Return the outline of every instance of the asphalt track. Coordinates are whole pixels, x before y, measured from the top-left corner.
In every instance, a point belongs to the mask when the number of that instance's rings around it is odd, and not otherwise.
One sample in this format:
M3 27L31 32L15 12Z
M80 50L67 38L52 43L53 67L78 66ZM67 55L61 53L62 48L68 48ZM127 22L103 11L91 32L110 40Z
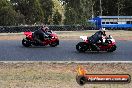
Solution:
M111 53L103 52L92 52L80 53L76 51L75 46L80 40L60 40L60 45L56 47L52 47L48 46L44 47L31 47L29 48L23 47L20 40L12 40L8 41L4 40L1 40L0 43L0 61L132 61L132 41L117 41L117 47L118 47L116 51Z

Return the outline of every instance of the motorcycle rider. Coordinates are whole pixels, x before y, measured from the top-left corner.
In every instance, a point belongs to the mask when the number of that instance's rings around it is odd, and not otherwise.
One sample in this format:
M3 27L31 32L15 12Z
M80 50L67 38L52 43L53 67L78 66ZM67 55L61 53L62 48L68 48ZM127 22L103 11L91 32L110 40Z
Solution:
M100 49L96 44L99 40L100 40L103 45L103 41L102 37L106 36L105 32L105 28L100 28L100 30L95 33L95 34L90 37L89 38L91 45L95 47L98 52Z
M103 45L103 39L101 38L106 37L105 28L101 28L99 32L98 30L99 34L99 39Z
M43 44L43 42L45 39L49 39L49 35L51 34L48 33L49 29L47 26L42 26L42 27L35 31L34 34L34 41L35 39L38 43Z

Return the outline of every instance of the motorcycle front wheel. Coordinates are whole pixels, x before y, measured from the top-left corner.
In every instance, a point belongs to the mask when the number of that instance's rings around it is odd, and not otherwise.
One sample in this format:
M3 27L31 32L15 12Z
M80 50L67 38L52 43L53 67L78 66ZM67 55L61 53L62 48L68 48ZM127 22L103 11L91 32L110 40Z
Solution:
M109 48L107 52L112 52L116 50L117 46L115 45L113 45L110 49Z
M50 44L48 44L52 47L57 47L55 46L59 45L59 40L57 40L55 41Z

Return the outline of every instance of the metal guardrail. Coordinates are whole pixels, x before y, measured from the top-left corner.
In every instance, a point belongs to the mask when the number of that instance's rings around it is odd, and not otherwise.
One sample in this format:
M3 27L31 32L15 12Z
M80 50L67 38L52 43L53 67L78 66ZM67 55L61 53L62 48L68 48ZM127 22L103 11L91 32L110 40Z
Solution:
M17 33L21 32L32 31L32 32L36 30L42 26L0 26L0 33ZM79 31L83 30L81 31L86 30L98 30L98 29L94 27L84 26L78 26L66 25L62 26L56 25L58 26L54 25L53 26L51 25L49 26L48 26L50 30L57 31ZM113 29L109 28L108 30L125 30L123 29L115 28ZM127 30L132 30L132 29L124 29Z

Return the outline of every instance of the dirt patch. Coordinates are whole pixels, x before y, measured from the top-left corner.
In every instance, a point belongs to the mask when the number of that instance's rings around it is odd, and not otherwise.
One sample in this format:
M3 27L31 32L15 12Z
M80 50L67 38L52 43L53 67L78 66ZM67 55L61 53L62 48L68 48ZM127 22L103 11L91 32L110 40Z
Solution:
M58 34L59 38L59 39L72 40L70 39L74 40L79 39L79 36L90 36L96 32L98 30L91 30L87 31L57 31L56 33ZM132 31L127 31L119 30L115 30L113 31L106 31L107 35L111 35L117 40L132 40ZM0 34L0 40L21 40L26 37L21 33L22 34L10 34L4 35Z
M22 63L21 62L15 63L2 63L1 61L0 66L0 88L132 88L132 83L126 84L87 84L83 86L79 86L76 82L75 78L77 73L76 72L76 68L80 65L84 66L87 70L89 74L130 74L132 77L132 64L128 63L106 63L87 63L83 64L71 63L50 63L40 62Z

